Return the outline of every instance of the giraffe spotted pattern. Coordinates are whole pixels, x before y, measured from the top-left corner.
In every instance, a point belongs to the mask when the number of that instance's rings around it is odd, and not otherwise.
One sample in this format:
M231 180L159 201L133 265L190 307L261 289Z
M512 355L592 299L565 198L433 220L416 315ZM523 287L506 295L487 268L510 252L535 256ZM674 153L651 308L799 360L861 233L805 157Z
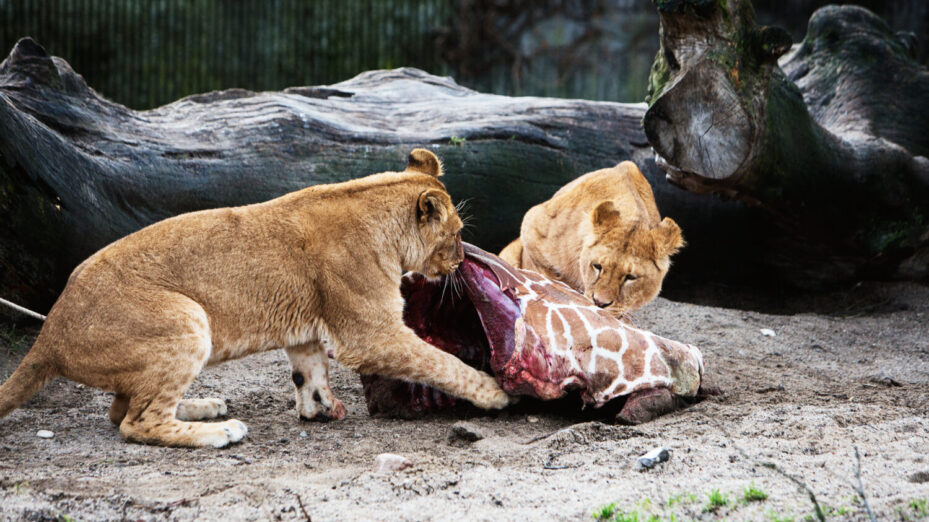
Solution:
M433 281L417 274L406 274L400 287L405 300L404 321L420 338L458 357L471 366L493 374L506 393L553 400L575 389L586 404L598 407L618 397L628 397L624 407L633 421L648 419L674 408L675 397L694 397L700 388L704 367L701 351L690 345L666 339L625 323L566 285L534 272L515 268L499 258L465 242L465 258L453 277ZM371 414L407 416L427 411L443 410L459 406L461 401L426 386L367 375L363 379L368 409Z
M692 396L697 393L703 373L702 353L694 346L666 339L624 323L563 283L548 279L537 273L515 268L495 256L470 245L465 245L466 258L474 262L464 264L466 286L481 318L494 313L493 307L480 306L487 286L472 283L480 278L489 279L519 305L519 317L515 320L513 351L504 358L492 357L493 369L506 392L535 395L545 400L562 396L566 389L581 388L585 401L598 407L615 397L650 388L669 388L674 395Z

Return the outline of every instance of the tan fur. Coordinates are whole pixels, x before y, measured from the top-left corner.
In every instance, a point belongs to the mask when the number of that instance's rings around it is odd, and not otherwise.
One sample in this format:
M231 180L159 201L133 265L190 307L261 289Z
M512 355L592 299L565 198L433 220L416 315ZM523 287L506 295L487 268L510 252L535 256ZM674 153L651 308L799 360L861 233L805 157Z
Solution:
M562 281L617 315L642 307L657 296L670 265L670 257L684 245L680 229L671 218L661 220L649 184L634 163L626 161L614 167L585 174L562 188L549 200L530 209L522 221L521 236L500 252L500 257L517 267L537 271L550 278Z
M157 223L106 246L75 269L27 357L0 390L0 416L8 414L56 375L116 393L109 416L128 440L175 446L224 446L245 436L245 426L237 420L209 423L189 421L225 415L225 404L218 400L180 400L202 367L269 349L284 348L293 365L299 416L343 418L346 410L329 389L326 351L331 349L339 362L354 370L428 384L484 408L502 408L509 400L493 378L419 339L402 321L401 274L413 270L434 277L454 271L463 258L460 236L461 221L438 175L442 166L431 152L419 149L410 154L410 165L405 172L388 172L338 184L310 187L261 204L189 213Z

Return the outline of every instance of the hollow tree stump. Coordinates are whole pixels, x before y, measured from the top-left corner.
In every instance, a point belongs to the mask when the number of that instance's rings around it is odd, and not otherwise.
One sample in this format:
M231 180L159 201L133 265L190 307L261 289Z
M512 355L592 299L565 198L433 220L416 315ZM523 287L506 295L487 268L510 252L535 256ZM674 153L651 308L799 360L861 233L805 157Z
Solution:
M813 13L805 40L792 48L784 30L757 26L749 0L655 0L660 16L661 47L653 65L644 130L671 182L695 193L716 193L766 209L783 232L773 236L765 248L775 268L791 271L793 278L820 282L867 276L929 278L929 116L929 72L913 59L910 35L895 35L882 20L862 7L830 6Z

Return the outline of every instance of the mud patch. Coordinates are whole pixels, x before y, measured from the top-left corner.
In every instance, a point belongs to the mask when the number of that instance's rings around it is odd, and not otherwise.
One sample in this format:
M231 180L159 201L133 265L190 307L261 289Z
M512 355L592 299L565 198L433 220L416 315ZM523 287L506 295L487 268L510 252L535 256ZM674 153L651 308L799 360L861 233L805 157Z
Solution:
M853 315L826 313L847 308L847 295L817 296L811 308L800 302L783 304L791 315L774 315L659 300L636 314L636 322L654 333L699 345L705 356L708 381L726 393L638 426L617 426L565 404L523 404L495 415L475 414L468 419L485 437L468 444L450 445L447 438L458 418L446 416L405 420L368 417L358 376L337 366L332 370L333 390L349 410L345 420L327 423L301 422L294 411L291 372L284 353L272 352L211 368L198 378L187 396L226 398L230 416L248 424L249 434L243 442L225 450L166 449L125 443L107 418L110 396L60 379L0 423L0 519L161 520L235 519L304 520L303 509L316 520L346 519L419 520L456 518L506 520L590 519L591 511L612 501L632 510L646 500L663 514L675 509L681 519L764 520L771 514L801 518L812 511L808 500L795 486L763 465L770 462L809 484L821 502L853 521L866 515L851 498L855 446L862 455L862 480L878 519L891 519L912 500L929 498L929 418L929 290L920 285L871 285L880 300L889 295L901 306L857 309ZM702 512L706 492L717 488L734 500L752 482L770 495L764 502L735 503L714 514ZM643 474L632 469L637 457L661 445L671 448L671 460ZM375 456L386 452L404 455L414 465L394 475L374 472ZM11 371L24 354L0 345L0 377ZM34 436L40 428L55 432L51 440ZM776 331L774 339L760 334L761 327Z

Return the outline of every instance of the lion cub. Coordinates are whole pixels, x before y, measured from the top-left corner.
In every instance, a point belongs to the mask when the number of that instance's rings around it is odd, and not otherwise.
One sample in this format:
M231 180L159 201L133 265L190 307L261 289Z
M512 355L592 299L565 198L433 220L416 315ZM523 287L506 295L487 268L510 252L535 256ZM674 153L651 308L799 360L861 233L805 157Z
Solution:
M550 278L557 279L582 292L597 305L619 315L642 307L657 296L670 265L670 257L684 245L680 228L671 218L660 218L650 186L634 163L625 161L616 166L585 174L562 188L549 200L530 209L524 217L520 236L500 253L500 257L517 267L537 271Z
M400 280L404 271L415 271L434 277L453 272L463 259L459 215L439 178L441 163L430 151L415 149L405 171L378 174L339 184L313 186L261 204L194 212L161 221L110 244L76 267L31 350L0 390L0 416L4 416L58 376L116 393L109 415L127 440L161 445L222 447L244 438L247 429L241 421L193 422L226 414L226 405L219 399L181 399L203 366L283 347L292 363L297 413L302 417L344 418L345 409L328 384L328 347L340 363L361 373L378 374L427 384L486 408L502 408L510 402L493 377L426 343L404 324Z

